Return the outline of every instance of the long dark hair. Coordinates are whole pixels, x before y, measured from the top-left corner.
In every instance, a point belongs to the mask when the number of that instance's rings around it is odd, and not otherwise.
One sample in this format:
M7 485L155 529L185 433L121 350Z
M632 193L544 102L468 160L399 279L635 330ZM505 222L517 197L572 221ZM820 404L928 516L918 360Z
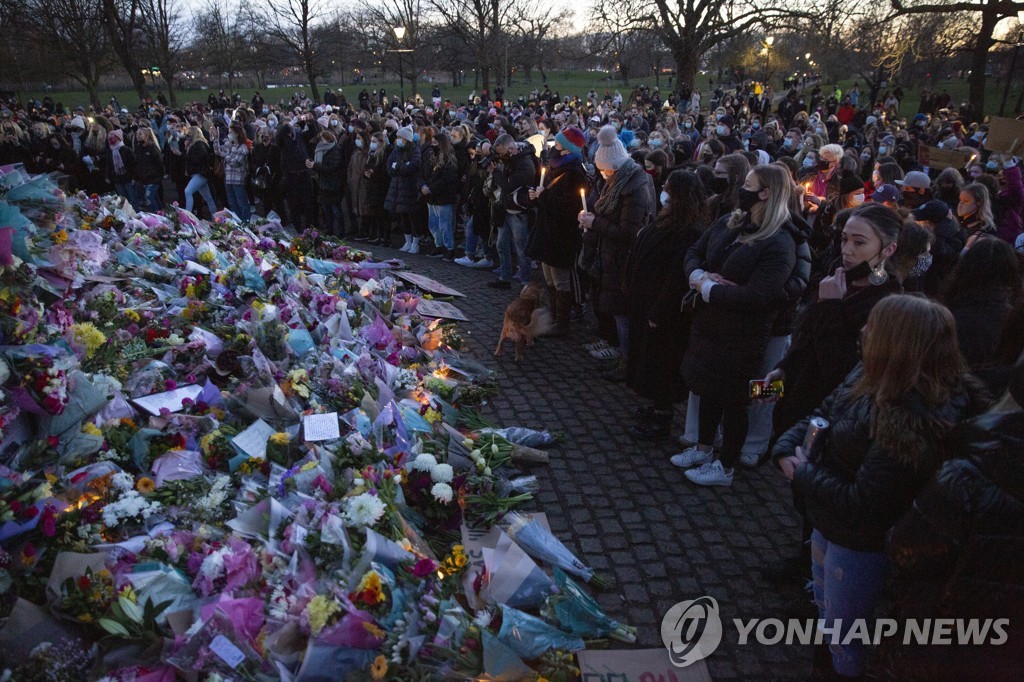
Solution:
M974 242L960 258L949 280L945 298L947 303L951 304L981 289L1000 288L1007 290L1013 303L1020 299L1022 284L1020 267L1012 246L1002 240L992 236L984 236Z
M693 171L680 169L670 173L664 184L664 189L669 195L669 201L658 214L656 224L658 228L670 228L684 232L691 231L699 233L705 229L710 221L710 213L707 206L708 193L699 177Z

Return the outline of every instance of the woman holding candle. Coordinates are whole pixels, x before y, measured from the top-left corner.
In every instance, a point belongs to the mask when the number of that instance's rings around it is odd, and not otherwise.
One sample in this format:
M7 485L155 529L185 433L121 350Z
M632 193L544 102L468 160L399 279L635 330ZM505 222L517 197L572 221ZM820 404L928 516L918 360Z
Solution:
M628 337L629 321L627 297L622 287L622 276L635 235L654 220L656 209L653 182L643 168L631 159L618 137L614 126L604 126L598 134L599 147L595 155L595 164L606 182L592 211L582 211L578 217L579 226L584 230L583 240L595 248L598 255L593 286L597 313L610 316L614 319L619 343L619 353L609 354L611 360L620 354L623 361L607 378L620 381L624 379L624 360L628 355ZM581 194L581 200L585 207L585 194Z
M586 186L586 176L582 163L582 152L585 145L585 134L575 126L568 126L556 135L548 164L541 168L541 184L528 195L537 207L536 224L531 232L526 251L527 257L540 262L547 287L550 305L555 314L556 323L555 334L564 336L568 331L573 296L571 283L575 263L580 247L580 234L578 223L577 199Z

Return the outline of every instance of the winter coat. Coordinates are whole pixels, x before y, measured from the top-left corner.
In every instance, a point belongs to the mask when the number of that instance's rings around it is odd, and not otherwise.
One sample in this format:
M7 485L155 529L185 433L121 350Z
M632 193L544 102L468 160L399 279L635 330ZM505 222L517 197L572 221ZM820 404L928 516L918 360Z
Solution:
M407 143L404 147L395 147L389 157L387 166L391 181L383 208L392 213L403 214L415 212L420 194L420 175L421 153L419 147L412 143Z
M798 214L791 210L790 215L792 226L791 234L796 244L796 264L786 283L785 288L788 301L779 311L772 324L771 337L791 336L794 327L797 308L808 287L812 273L813 255L808 241L811 233L811 226Z
M812 412L840 384L860 360L857 344L860 332L875 304L886 296L903 292L899 282L894 276L881 285L848 289L845 298L836 300L814 300L798 318L789 351L778 366L785 374L785 392L773 409L773 424L776 433L781 433Z
M321 161L313 165L314 181L319 193L318 197L319 203L332 205L340 203L344 195L344 179L342 166L344 154L336 142L331 148L325 151Z
M245 185L247 180L249 164L248 158L249 154L248 145L244 142L233 143L226 140L216 147L216 154L224 159L224 181L226 185Z
M131 183L135 178L135 171L136 159L134 151L125 143L119 151L124 168L124 173L118 176L114 170L113 157L113 152L109 147L103 159L106 175L110 182L115 183Z
M266 145L258 143L253 145L250 156L251 164L251 176L255 177L260 173L265 173L266 171L260 171L265 167L270 170L270 181L267 188L275 186L280 177L281 169L281 162L279 148L273 143Z
M305 165L306 161L312 159L312 151L316 144L308 145L302 131L295 131L294 137L286 130L279 130L277 137L277 142L280 158L281 171L286 183L293 181L298 181L296 176L308 175L308 170ZM289 175L294 176L289 179Z
M206 142L200 141L190 143L185 154L185 163L186 175L190 177L197 174L209 178L212 161L211 156L212 152L209 146Z
M526 256L555 268L570 268L574 266L581 246L581 233L578 220L580 209L580 190L586 188L587 179L580 160L550 170L550 174L545 178L545 189L538 198L536 223L530 234Z
M729 216L724 216L715 222L688 251L685 262L685 277L698 269L717 274L737 285L718 285L711 288L708 302L698 295L691 330L689 347L683 363L683 375L694 394L710 396L725 404L744 404L748 401L749 381L763 375L763 358L770 336L772 323L780 307L789 301L785 288L796 264L796 243L793 235L794 227L788 222L772 237L745 244L738 241L738 237L751 227L728 228Z
M584 233L583 242L596 249L597 268L594 289L597 311L612 315L624 315L628 313L627 296L623 290L622 283L630 249L637 234L654 220L656 208L652 179L640 168L630 176L621 190L618 206L607 212L597 208L597 201L593 210L595 216L591 229ZM615 176L604 185L602 195L611 191L616 180ZM619 167L615 174L623 173L623 167Z
M386 150L380 157L373 155L369 156L363 169L370 172L370 176L366 179L365 188L365 200L363 216L377 216L383 212L385 202L391 182L391 178L387 169L388 154Z
M688 342L691 307L684 313L681 308L688 286L684 271L686 253L699 237L703 224L684 232L675 226L656 223L640 231L631 250L626 269L625 287L628 298L629 320L629 351L626 376L627 384L642 397L659 402L673 401L682 395L680 376L678 370Z
M988 287L978 290L952 292L947 304L955 319L960 349L969 366L974 368L988 364L994 356L1005 323L1013 307L1010 298L1010 292L1001 287Z
M533 202L529 199L529 188L537 186L539 170L535 164L530 145L520 145L518 153L510 159L508 163L501 166L494 171L494 180L501 193L500 202L503 209L508 212L518 213L528 210L533 206Z
M1018 615L1024 612L1024 567L1019 560L1024 548L1024 413L985 414L962 425L954 434L955 458L946 462L894 527L890 537L889 554L895 574L898 619L917 618L1010 618L1007 643L997 646L911 647L894 640L885 652L886 670L896 679L967 679L1008 680L1020 678L1020 663L1024 658L1024 629Z
M1024 212L1024 183L1021 172L1020 163L1004 170L1004 189L999 192L996 202L1000 213L998 221L997 234L1000 238L1013 245L1017 237L1022 231L1022 212Z
M946 455L943 449L943 440L958 423L979 413L984 406L984 392L979 383L967 374L944 405L928 405L919 393L911 391L893 405L878 409L871 395L855 395L854 388L864 372L859 364L812 415L828 419L830 426L812 460L797 467L792 483L795 495L802 496L812 525L829 541L848 549L865 552L883 552L887 531L909 509L914 498L938 469ZM775 449L781 454L792 455L803 442L809 417L800 421L780 437Z
M457 163L445 163L439 167L433 167L434 155L433 152L430 156L430 167L424 169L424 183L430 191L426 196L427 203L433 205L455 205L458 192L458 168Z
M368 153L357 148L350 157L347 169L347 190L353 212L358 216L368 215L367 187L368 181L364 174Z
M136 150L136 164L135 179L140 183L145 185L160 184L164 176L164 166L162 157L158 148L153 145L140 145Z

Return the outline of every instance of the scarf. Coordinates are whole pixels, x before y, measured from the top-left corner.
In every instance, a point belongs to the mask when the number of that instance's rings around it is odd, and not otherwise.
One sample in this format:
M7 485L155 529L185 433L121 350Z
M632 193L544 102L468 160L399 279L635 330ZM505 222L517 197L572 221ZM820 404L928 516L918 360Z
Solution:
M115 145L111 146L111 156L115 175L120 176L125 174L126 170L119 150L124 146L123 139L120 139Z
M643 167L633 161L629 161L616 170L611 179L609 180L595 206L595 212L600 214L607 215L616 211L621 201L621 194L623 189L636 175L645 173Z
M324 154L335 147L337 143L329 143L321 142L316 145L314 156L314 160L316 164L322 164Z
M549 160L549 165L552 170L573 164L574 163L582 163L582 156L578 153L573 152L562 156L554 157Z

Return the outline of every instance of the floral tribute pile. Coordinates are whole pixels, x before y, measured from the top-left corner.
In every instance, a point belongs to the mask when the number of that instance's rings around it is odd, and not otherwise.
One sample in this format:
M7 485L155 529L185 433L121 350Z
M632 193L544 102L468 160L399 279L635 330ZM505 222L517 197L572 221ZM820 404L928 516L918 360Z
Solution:
M11 679L204 680L296 680L577 679L574 651L609 638L633 641L635 631L608 618L587 592L603 582L547 531L543 516L514 510L530 500L537 482L524 467L545 460L548 432L489 426L473 410L497 392L489 371L459 352L464 341L456 326L416 315L417 297L389 273L401 263L373 261L369 254L326 239L312 231L290 236L274 221L242 225L227 211L207 223L178 208L163 214L138 214L116 197L63 196L51 178L0 168L0 619L0 663Z

